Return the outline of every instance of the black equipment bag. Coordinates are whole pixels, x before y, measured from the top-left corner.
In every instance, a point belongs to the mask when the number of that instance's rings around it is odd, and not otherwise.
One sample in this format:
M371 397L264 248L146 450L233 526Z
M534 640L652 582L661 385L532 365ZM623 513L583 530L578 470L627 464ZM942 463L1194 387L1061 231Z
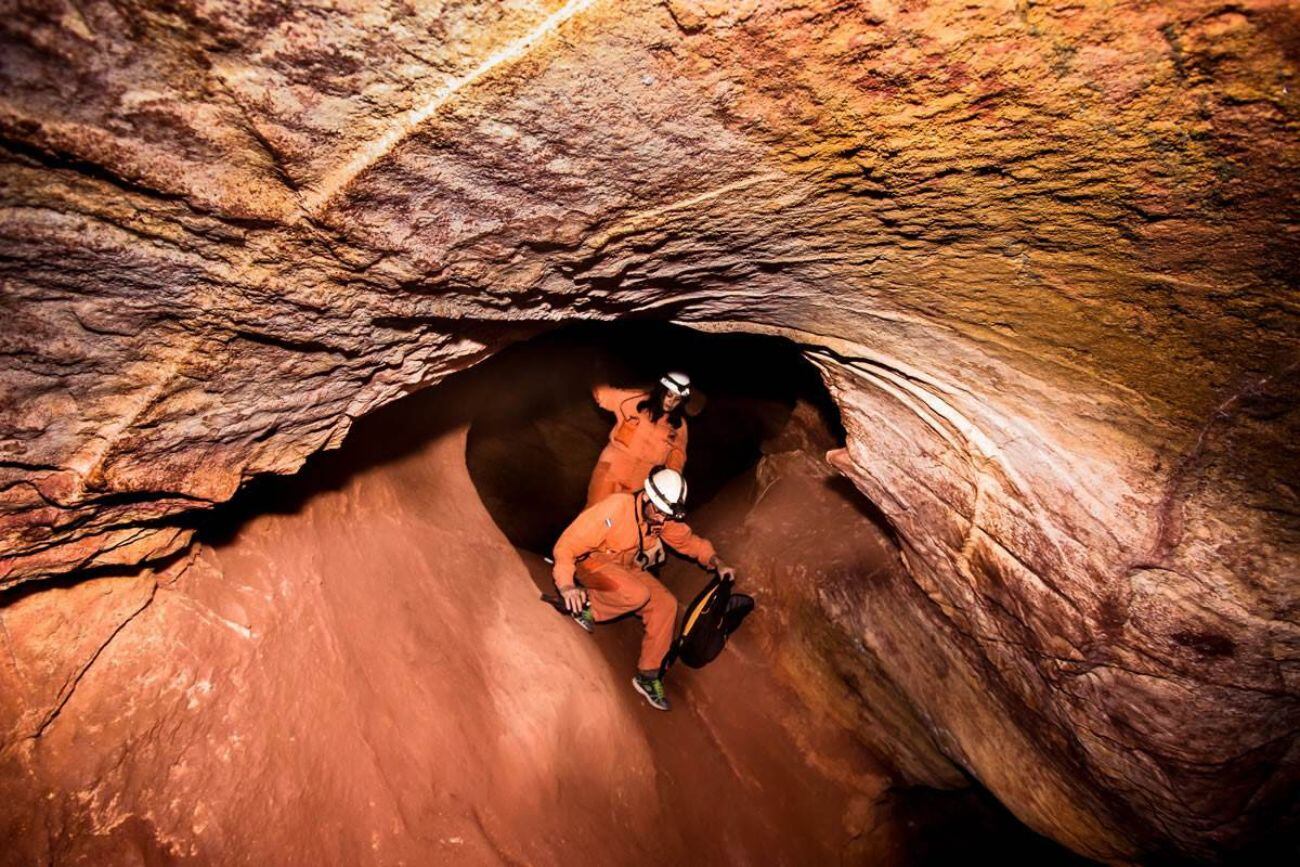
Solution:
M668 664L679 659L692 668L700 668L712 661L720 654L728 638L755 608L755 600L747 595L733 592L733 582L715 576L686 609L680 634L669 655Z

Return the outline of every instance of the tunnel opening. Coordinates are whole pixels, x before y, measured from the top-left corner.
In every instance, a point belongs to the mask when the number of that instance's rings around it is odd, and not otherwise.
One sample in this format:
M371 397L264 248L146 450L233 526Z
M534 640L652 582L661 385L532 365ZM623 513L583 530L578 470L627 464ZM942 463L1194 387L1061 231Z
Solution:
M570 326L512 345L475 367L360 418L340 448L312 456L295 476L261 478L200 524L199 553L161 596L257 645L255 661L234 668L226 704L212 712L231 725L265 725L269 713L282 737L251 771L255 787L307 789L301 822L364 825L387 802L406 838L383 842L385 858L427 860L430 854L551 864L580 848L623 863L706 862L942 864L958 855L1025 856L1047 863L1084 863L1021 824L937 750L924 723L838 616L904 575L894 544L873 505L827 463L826 452L844 444L836 407L800 347L780 338L697 332L659 322ZM691 424L689 521L734 563L760 608L715 664L669 675L678 705L670 715L654 714L626 686L640 640L637 624L619 622L588 637L537 600L552 584L543 556L582 503L589 474L612 424L590 397L593 381L639 386L671 367L689 371L707 400ZM660 577L681 601L692 597L706 577L695 565L673 558ZM312 852L323 863L350 860L347 835ZM558 810L574 822L562 838L553 835ZM306 845L296 838L268 843L268 852ZM296 819L285 814L282 833L292 836ZM451 839L480 852L448 851Z
M667 369L685 370L702 396L689 414L690 452L684 473L692 490L687 521L733 555L744 549L741 584L759 597L764 609L749 632L739 635L737 653L767 658L757 666L722 666L716 672L680 670L669 677L695 700L736 704L771 702L757 683L771 667L794 679L820 680L858 701L893 701L862 681L882 674L844 659L863 647L837 631L811 601L818 575L829 577L829 596L838 594L837 584L903 577L896 533L883 513L828 462L827 453L845 445L838 407L803 347L781 337L744 333L710 333L653 321L572 325L514 345L487 362L483 375L493 383L475 405L464 451L468 472L485 507L526 566L537 590L554 591L546 556L563 528L584 506L589 475L610 434L613 417L595 404L593 385L647 388ZM946 864L975 852L1061 864L1092 864L1025 827L975 780L959 770L947 778L913 777L896 765L895 747L905 754L920 748L887 741L918 722L891 708L890 735L850 738L848 765L867 753L874 768L888 768L889 782L875 802L875 830L837 850L850 863ZM611 625L592 638L616 680L634 664L640 632L635 624ZM709 579L685 558L672 558L658 575L683 603ZM658 759L686 764L685 751L668 736L654 740ZM815 688L798 694L798 726L825 696ZM847 722L842 707L829 715ZM694 708L682 717L700 723Z
M760 598L761 611L751 629L736 636L738 653L770 657L756 666L721 666L718 672L678 670L668 680L687 684L689 699L743 705L754 696L759 708L770 699L756 683L769 667L796 678L822 678L856 700L869 701L873 690L861 682L881 672L834 661L863 647L838 634L806 606L814 587L773 586L772 579L871 581L884 573L899 578L906 571L898 554L899 539L885 515L828 462L827 453L846 444L838 407L803 348L786 338L744 333L708 333L655 321L571 326L509 347L490 361L496 387L476 407L465 450L468 472L493 520L516 549L539 590L553 592L548 555L557 537L585 505L588 478L609 435L614 416L598 407L592 393L596 384L648 390L667 369L683 369L703 396L689 412L690 452L684 472L692 491L686 521L709 537L758 551L742 561L764 574L741 572L740 585ZM1095 864L1027 828L981 784L960 769L944 780L910 778L897 759L917 747L889 741L887 736L852 737L843 755L869 754L869 764L889 777L869 810L872 825L835 849L842 863L945 865L976 857L1061 865ZM633 666L640 632L636 625L615 623L592 637L616 676ZM709 580L691 561L675 557L657 575L684 603ZM825 696L814 690L798 693L797 725L812 727L806 717ZM656 757L685 764L684 751L670 744L681 728L655 742ZM785 653L803 659L785 666L769 658ZM688 725L705 722L693 707ZM704 749L725 748L715 740Z
M823 452L843 445L844 434L837 409L816 371L794 344L784 338L742 333L707 333L665 323L634 322L567 327L506 349L491 361L508 388L493 391L477 408L469 433L466 456L470 475L494 519L514 546L546 555L559 534L584 505L590 473L610 435L613 416L596 405L592 391L598 385L649 390L665 371L682 369L692 377L693 397L687 415L689 454L684 473L690 489L689 510L702 509L731 482L756 468L766 446L786 431L797 411L804 449ZM863 509L871 508L864 498L858 498Z

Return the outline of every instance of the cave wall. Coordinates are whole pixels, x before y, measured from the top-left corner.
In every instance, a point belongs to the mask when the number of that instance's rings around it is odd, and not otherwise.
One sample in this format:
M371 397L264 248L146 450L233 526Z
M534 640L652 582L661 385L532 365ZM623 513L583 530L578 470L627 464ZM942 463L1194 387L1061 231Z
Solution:
M365 419L338 453L313 461L299 478L266 482L224 509L193 551L156 570L94 579L10 600L2 611L11 653L0 668L5 727L0 738L0 863L567 864L583 851L617 863L917 864L913 828L888 789L909 782L965 783L918 724L899 718L890 734L867 742L824 712L836 681L828 675L779 676L773 643L799 641L772 598L722 660L705 670L672 673L677 709L667 716L648 708L628 685L640 639L635 623L606 627L591 637L538 600L537 585L550 572L538 556L517 554L481 503L464 461L470 408L485 392L482 378L426 393ZM768 598L792 563L778 554L785 541L769 532L757 547L773 566L747 583L750 590ZM881 560L880 541L864 518L841 552L854 565ZM717 519L746 524L751 501L744 483ZM1008 839L986 833L966 839L970 848L1003 851ZM703 575L693 568L679 574L681 596L694 595ZM810 543L825 531L809 520L791 534ZM894 767L889 744L908 742L908 765ZM787 587L809 600L815 582ZM494 391L511 387L497 375L486 381Z
M651 315L707 328L778 332L807 345L833 388L850 437L837 463L894 525L938 643L892 645L893 673L951 754L1033 826L1103 858L1165 852L1212 856L1274 826L1295 803L1297 498L1295 235L1297 222L1296 11L1288 2L1037 5L573 0L562 3L13 2L3 17L0 267L4 282L0 583L10 586L182 552L198 511L230 497L250 475L295 470L310 453L338 444L354 419L557 319ZM996 748L1005 739L1021 745L1011 763Z

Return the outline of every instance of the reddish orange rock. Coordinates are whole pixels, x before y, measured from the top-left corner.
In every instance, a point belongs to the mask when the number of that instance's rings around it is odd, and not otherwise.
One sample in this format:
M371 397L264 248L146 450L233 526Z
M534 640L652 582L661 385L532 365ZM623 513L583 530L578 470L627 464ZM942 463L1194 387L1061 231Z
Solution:
M709 329L777 333L800 343L819 364L848 430L835 464L879 509L900 540L910 582L871 618L896 630L861 638L939 748L1033 827L1097 858L1219 857L1295 819L1300 533L1295 252L1300 213L1294 6L1284 3L923 4L680 0L319 4L273 1L146 4L22 2L5 15L0 111L0 584L33 606L42 581L72 583L179 555L201 516L258 474L295 472L312 453L338 446L354 421L559 320L653 315ZM108 810L87 827L120 839L145 839L155 818ZM80 822L78 780L43 790ZM65 673L86 662L79 638L44 668ZM156 617L181 615L154 600L121 635ZM5 769L35 746L6 739ZM15 706L10 732L26 732L32 710ZM113 766L112 747L96 741L93 761ZM215 827L186 803L192 827Z

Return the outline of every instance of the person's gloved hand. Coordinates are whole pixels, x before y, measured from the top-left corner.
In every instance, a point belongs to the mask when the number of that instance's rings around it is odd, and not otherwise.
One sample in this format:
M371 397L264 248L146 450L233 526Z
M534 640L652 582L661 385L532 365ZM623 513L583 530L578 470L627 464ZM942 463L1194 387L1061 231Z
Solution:
M577 614L581 612L587 603L587 595L585 589L574 585L567 585L558 589L567 609L572 613Z
M719 560L715 558L713 565L714 570L723 581L733 581L735 578L735 569L726 565Z

